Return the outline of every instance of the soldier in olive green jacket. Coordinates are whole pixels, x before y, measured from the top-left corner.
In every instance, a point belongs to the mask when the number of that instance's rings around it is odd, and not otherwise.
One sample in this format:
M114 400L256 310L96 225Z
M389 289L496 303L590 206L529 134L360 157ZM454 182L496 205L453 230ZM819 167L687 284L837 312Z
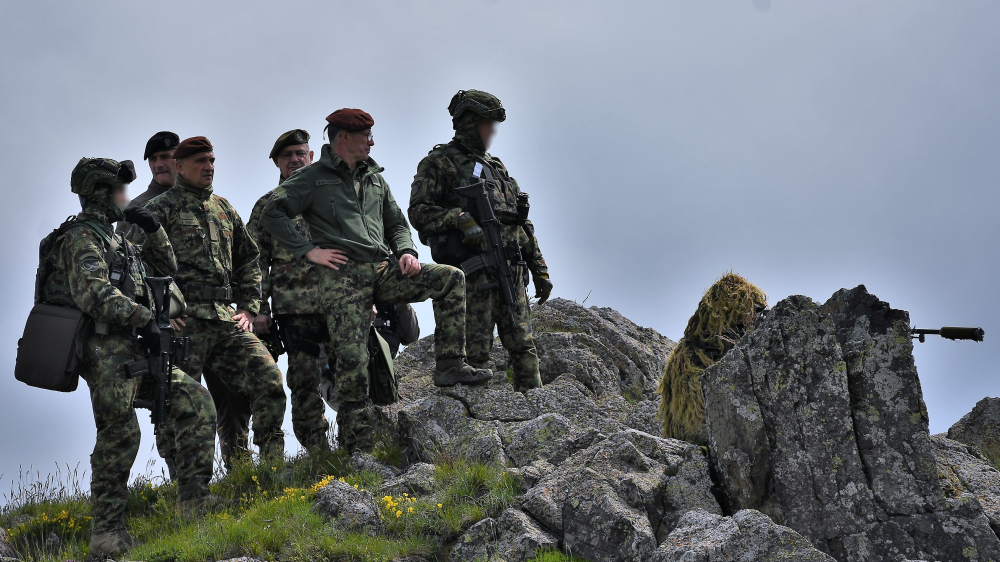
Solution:
M336 393L340 406L337 415L339 444L350 452L371 450L373 444L367 369L368 357L366 344L374 302L387 303L417 302L433 298L437 328L435 346L438 376L453 383L483 383L493 375L489 370L475 370L465 363L465 292L463 272L450 266L419 264L406 218L394 200L380 168L370 157L372 117L359 109L342 109L328 116L331 144L322 146L320 160L297 171L277 189L259 219L271 236L296 256L321 265L321 298L335 362ZM301 214L308 224L311 240L296 230L293 219ZM390 255L399 259L398 267L390 264Z

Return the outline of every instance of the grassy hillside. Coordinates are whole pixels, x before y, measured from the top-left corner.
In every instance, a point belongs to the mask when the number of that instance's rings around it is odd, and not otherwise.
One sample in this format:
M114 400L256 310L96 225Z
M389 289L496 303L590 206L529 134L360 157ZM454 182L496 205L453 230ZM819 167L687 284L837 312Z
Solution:
M176 514L176 486L148 477L138 478L130 487L126 525L139 544L126 558L151 562L203 562L243 556L285 561L312 560L388 561L411 555L443 561L449 544L472 524L504 511L523 490L523 484L498 465L468 462L459 458L440 458L436 464L436 490L427 497L391 496L378 493L382 478L376 473L351 469L344 454L334 453L315 457L302 456L268 464L248 461L212 484L213 493L234 500L237 507L188 522ZM90 535L89 501L75 473L62 472L12 491L7 507L0 511L0 526L8 530L9 541L23 559L49 561L84 560ZM334 478L372 492L382 509L383 530L376 534L347 533L311 510L316 491ZM556 551L538 554L538 562L560 562L571 559ZM391 447L379 447L377 455L384 463L398 459L398 452Z

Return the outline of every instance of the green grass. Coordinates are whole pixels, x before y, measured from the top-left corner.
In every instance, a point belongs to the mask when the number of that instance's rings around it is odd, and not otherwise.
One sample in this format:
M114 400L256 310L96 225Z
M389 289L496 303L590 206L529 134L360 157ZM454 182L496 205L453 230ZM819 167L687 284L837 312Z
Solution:
M318 560L363 562L388 561L412 555L442 560L446 546L477 521L501 514L523 490L523 483L496 464L472 462L459 457L437 458L434 489L428 496L388 495L377 492L383 481L378 473L353 471L344 455L337 452L264 463L245 461L211 485L213 493L234 500L233 508L195 520L184 520L176 514L176 486L145 476L130 484L126 524L137 542L126 558L151 562L202 562L250 555L279 561ZM7 506L0 511L0 527L8 529L11 543L23 559L49 561L81 560L86 556L90 533L89 503L86 493L80 489L80 477L74 471L65 486L55 478L23 484L7 497ZM357 534L342 531L311 510L317 489L336 478L372 493L380 507L383 523L379 532ZM401 451L391 445L381 445L375 450L385 462L401 460ZM561 562L569 559L559 553L539 553L538 562Z

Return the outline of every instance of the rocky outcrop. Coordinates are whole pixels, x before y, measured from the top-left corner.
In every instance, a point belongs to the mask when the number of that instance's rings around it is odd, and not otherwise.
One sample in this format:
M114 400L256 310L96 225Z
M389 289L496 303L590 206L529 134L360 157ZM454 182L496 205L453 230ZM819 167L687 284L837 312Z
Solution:
M941 486L946 497L958 499L970 494L979 503L991 526L995 532L1000 532L1000 472L975 448L941 436L931 436L931 441L937 463Z
M558 544L555 538L543 530L527 514L515 509L507 509L498 519L487 518L472 526L454 545L448 559L452 562L476 562L500 560L507 562L523 562L533 557L538 550L558 548Z
M17 560L17 554L8 539L5 529L0 528L0 561L11 560Z
M343 528L352 531L369 531L379 529L381 525L380 510L371 493L360 490L345 482L334 480L317 491L313 510Z
M707 369L702 378L713 470L727 511L756 509L808 538L817 548L843 562L912 559L943 560L1000 560L1000 541L993 532L981 504L970 492L947 498L941 486L920 387L912 355L908 313L890 308L862 287L840 291L822 305L799 295L781 301L719 362Z
M979 401L971 411L948 429L947 438L978 448L988 459L995 463L1000 462L1000 398L986 397Z
M772 562L785 561L808 562L835 562L832 557L815 549L809 540L789 528L777 525L764 514L753 510L742 510L730 518L700 510L694 510L685 514L674 529L650 558L650 562Z

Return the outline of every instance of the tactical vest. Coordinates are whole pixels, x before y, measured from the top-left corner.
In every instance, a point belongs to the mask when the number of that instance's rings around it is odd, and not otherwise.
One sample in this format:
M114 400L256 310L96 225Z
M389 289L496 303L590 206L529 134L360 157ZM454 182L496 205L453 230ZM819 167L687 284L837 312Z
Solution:
M126 243L116 234L109 234L96 222L71 216L61 225L41 241L39 249L39 264L36 277L35 304L49 304L77 308L70 289L68 275L56 267L53 251L59 239L78 228L89 228L103 241L104 259L109 267L111 284L131 300L137 302L146 301L143 279L146 274L142 261L137 257L131 244ZM98 322L97 333L106 333L106 328Z
M455 185L460 187L469 185L485 180L493 180L487 182L488 191L495 216L503 226L501 234L505 241L516 240L523 245L518 229L526 224L529 209L527 195L520 191L518 184L510 176L505 167L491 158L478 156L464 146L453 141L447 144L435 146L435 150L442 150L453 163L458 171ZM429 235L424 243L430 247L435 262L458 267L466 260L474 256L462 243L462 232L456 228L441 233ZM452 194L458 206L465 211L471 211L467 199ZM480 217L474 217L478 222Z

